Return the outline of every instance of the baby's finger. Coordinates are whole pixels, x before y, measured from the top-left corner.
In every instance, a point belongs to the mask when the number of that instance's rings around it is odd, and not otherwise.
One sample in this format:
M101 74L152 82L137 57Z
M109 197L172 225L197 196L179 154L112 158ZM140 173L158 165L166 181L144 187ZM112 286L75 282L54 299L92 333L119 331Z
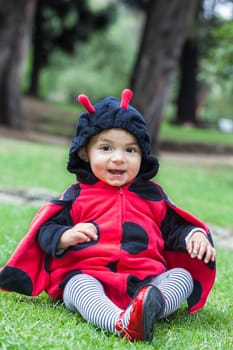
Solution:
M198 252L194 250L195 251L191 252L191 256L192 258L196 258L198 256Z
M199 256L200 252L200 248L201 244L197 241L196 242L194 241L189 242L191 243L188 251L192 258L195 258Z
M212 250L212 248L209 242L207 241L202 241L200 245L200 248L199 249L197 258L200 260L202 260L205 255L205 259L204 261L208 263L210 259Z
M209 261L215 261L216 257L216 252L214 248L210 245L209 245L206 250L206 254L204 260L205 263L209 263Z
M82 223L84 224L80 224L76 226L76 229L84 234L89 238L95 240L99 239L98 238L97 231L96 227L92 224L86 223Z
M189 254L191 255L193 253L194 247L194 242L190 240L189 240L186 246L186 248Z

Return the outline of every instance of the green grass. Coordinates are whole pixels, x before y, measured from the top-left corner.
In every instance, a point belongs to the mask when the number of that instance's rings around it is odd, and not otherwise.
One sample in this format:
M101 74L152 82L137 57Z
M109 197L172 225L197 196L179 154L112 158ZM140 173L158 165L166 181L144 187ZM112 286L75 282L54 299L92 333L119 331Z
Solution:
M233 165L221 165L201 162L198 165L198 161L194 164L184 163L176 159L177 160L163 161L161 158L161 163L160 170L156 179L164 188L175 203L196 215L206 222L226 227L232 227L233 190L233 179L232 175L233 171Z
M233 278L232 251L224 250L217 246L218 260L218 275L217 280L208 300L206 307L193 316L187 315L185 305L173 315L157 323L152 344L136 343L127 343L115 336L96 329L82 320L79 315L70 313L65 309L64 304L52 302L44 293L35 298L11 293L0 292L0 349L15 350L39 349L84 350L104 349L109 350L132 349L201 350L215 349L227 350L233 348L232 322L233 312L232 296L233 292ZM169 162L161 159L161 169L157 179L176 203L193 212L204 220L227 227L232 227L232 209L233 205L232 186L232 166L215 166L208 164L180 164L178 160ZM0 151L0 160L1 166L0 179L1 187L41 187L60 192L74 180L74 176L67 173L65 169L67 160L67 146L42 145L38 144L1 138ZM38 208L28 205L20 206L8 204L0 204L0 266L4 264L15 248L17 244L27 231L30 222Z
M192 128L184 127L176 125L173 125L165 121L161 124L161 128L159 138L162 141L166 140L167 141L190 142L197 142L213 144L220 144L229 145L233 146L233 140L232 133L227 134L221 132L216 129L210 129Z
M34 187L47 188L56 191L63 191L64 188L74 180L74 176L70 174L66 171L66 167L68 156L69 145L64 146L56 145L39 144L8 139L1 138L0 149L0 161L1 165L0 180L0 187L6 186L15 187L23 187L27 188Z
M123 349L162 349L173 350L188 349L196 350L203 349L228 350L233 347L232 323L233 311L232 297L233 289L233 281L232 252L218 249L218 278L205 307L197 313L191 316L187 314L185 305L171 316L164 320L159 321L156 326L154 338L152 344L138 343L127 343L113 335L96 329L82 320L79 315L68 312L62 303L56 303L52 301L44 294L34 298L11 293L0 292L0 349L28 350L35 349L63 349L75 350L114 349L118 350Z

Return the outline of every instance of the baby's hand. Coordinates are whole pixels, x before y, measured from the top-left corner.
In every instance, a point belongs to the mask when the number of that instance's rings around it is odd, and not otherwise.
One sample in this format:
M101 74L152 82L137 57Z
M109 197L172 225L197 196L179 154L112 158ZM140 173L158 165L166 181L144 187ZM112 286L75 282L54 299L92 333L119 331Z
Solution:
M201 260L205 254L205 258L204 261L206 264L210 261L215 261L216 257L216 251L212 246L206 236L201 231L197 231L193 233L193 234L190 238L187 243L186 248L191 257L194 258L196 257Z
M81 223L77 224L71 229L64 231L60 238L60 240L58 244L58 249L65 249L76 244L88 242L92 240L97 240L98 238L97 234L97 230L94 224L90 223Z

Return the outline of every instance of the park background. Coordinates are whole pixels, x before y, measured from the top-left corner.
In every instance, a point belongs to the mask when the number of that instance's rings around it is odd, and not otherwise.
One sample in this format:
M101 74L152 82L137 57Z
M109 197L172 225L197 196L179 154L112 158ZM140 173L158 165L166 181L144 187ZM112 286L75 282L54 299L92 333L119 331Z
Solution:
M216 239L218 256L218 279L205 309L192 317L185 315L185 307L156 326L154 344L128 344L117 338L96 330L83 322L79 316L69 314L61 304L54 304L45 295L35 298L0 292L0 349L158 349L229 349L233 347L233 339L231 327L233 313L232 292L233 182L232 178L233 162L233 101L232 97L233 85L233 10L232 1L191 0L166 2L161 0L127 1L80 1L62 0L56 1L11 0L0 2L0 205L1 226L0 231L0 265L3 265L27 230L32 218L42 204L59 193L75 179L65 171L68 149L78 116L83 108L76 103L78 93L87 93L93 103L108 95L119 97L123 88L130 87L134 90L133 102L146 117L153 137L153 152L158 155L161 166L157 179L175 202L206 221L210 226Z

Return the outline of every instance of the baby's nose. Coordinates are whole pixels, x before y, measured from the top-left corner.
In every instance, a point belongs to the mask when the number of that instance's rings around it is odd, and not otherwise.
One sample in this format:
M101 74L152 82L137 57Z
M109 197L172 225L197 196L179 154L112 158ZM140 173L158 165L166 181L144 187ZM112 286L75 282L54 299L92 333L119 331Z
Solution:
M124 152L121 150L115 150L112 155L112 161L119 162L120 162L124 161L125 157L124 156Z

